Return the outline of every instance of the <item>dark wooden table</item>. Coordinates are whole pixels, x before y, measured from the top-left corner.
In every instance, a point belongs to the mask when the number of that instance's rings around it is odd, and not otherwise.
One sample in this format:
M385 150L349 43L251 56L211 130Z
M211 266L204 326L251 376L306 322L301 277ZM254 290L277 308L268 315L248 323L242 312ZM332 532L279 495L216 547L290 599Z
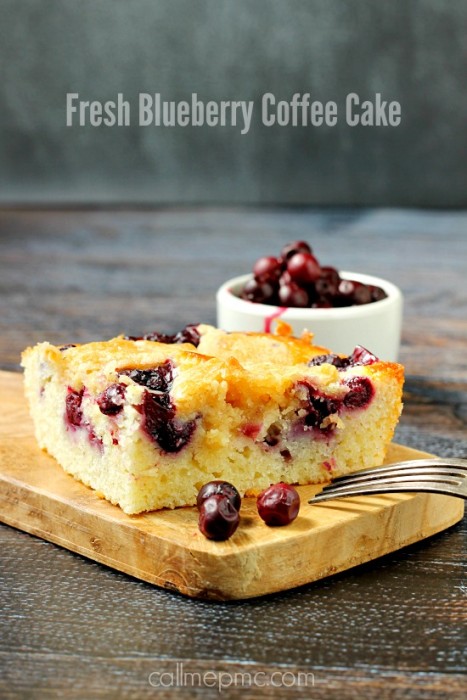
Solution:
M444 533L379 560L312 585L262 599L223 604L191 600L138 581L11 528L0 525L0 698L82 698L219 697L217 683L230 684L220 695L235 698L465 698L467 591L465 572L466 521ZM157 329L173 332L191 321L215 322L214 289L227 278L247 271L258 255L277 251L286 240L308 238L322 262L387 277L402 287L406 298L402 354L407 373L405 409L397 435L399 442L443 455L467 456L467 214L462 212L432 212L320 210L169 210L148 211L3 211L0 215L0 368L17 371L19 353L26 345L45 339L61 344ZM198 677L176 688L181 672L203 674L214 687L198 687ZM299 672L313 673L314 685L298 687Z

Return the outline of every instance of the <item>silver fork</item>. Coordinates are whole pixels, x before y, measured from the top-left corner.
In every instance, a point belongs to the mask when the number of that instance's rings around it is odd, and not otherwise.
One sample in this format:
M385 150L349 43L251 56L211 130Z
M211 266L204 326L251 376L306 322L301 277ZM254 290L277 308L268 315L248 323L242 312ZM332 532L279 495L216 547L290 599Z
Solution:
M377 468L363 470L333 479L331 483L325 486L322 491L308 502L312 504L343 497L396 492L431 492L455 496L467 499L467 459L454 459L429 458L399 462Z

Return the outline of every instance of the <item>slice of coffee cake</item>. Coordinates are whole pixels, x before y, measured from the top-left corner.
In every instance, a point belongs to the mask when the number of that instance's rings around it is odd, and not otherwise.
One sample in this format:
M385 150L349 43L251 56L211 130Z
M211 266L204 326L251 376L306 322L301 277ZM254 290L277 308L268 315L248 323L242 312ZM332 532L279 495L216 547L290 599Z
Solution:
M60 348L44 342L23 352L25 387L39 445L46 450L70 473L130 514L161 508L195 504L198 488L211 479L224 479L234 484L241 493L258 490L278 481L301 484L322 481L354 470L381 464L401 411L403 368L398 364L382 362L360 347L347 359L311 345L311 335L298 339L283 335L228 333L200 324L172 337L153 334L142 339L118 339Z

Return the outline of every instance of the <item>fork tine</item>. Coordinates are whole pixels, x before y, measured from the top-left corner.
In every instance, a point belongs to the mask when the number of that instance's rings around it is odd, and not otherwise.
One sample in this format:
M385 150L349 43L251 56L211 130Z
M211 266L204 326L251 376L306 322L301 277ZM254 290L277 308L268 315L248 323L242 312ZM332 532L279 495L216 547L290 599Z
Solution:
M458 496L467 498L467 459L445 459L434 458L431 459L410 460L372 469L368 469L335 478L331 483L324 486L323 491L308 502L315 503L329 499L355 495L411 491L426 491Z
M467 473L467 459L453 459L427 458L426 459L408 460L387 465L380 467L362 470L347 475L339 476L333 479L333 483L339 482L359 476L369 476L376 473L383 474L391 471L395 469L399 470L401 469L421 467L454 467Z
M348 484L353 484L362 481L375 481L392 477L407 476L425 478L423 477L432 475L445 476L452 476L461 479L467 478L467 472L457 467L440 466L408 467L401 468L399 465L393 467L381 468L382 469L367 470L335 478L331 484L338 486Z
M467 493L461 493L456 486L445 484L447 483L431 482L433 483L416 481L417 482L395 483L390 483L366 484L364 487L360 486L350 487L323 492L309 500L310 505L325 501L345 497L378 494L392 493L419 492L427 492L438 493L460 497L467 498Z
M355 481L343 484L336 484L332 483L324 486L323 491L330 491L337 492L349 488L362 488L368 486L378 486L388 484L421 483L432 483L460 485L465 477L449 474L445 475L439 474L414 475L398 474L393 476L383 477L371 480L367 479L363 480L355 479Z

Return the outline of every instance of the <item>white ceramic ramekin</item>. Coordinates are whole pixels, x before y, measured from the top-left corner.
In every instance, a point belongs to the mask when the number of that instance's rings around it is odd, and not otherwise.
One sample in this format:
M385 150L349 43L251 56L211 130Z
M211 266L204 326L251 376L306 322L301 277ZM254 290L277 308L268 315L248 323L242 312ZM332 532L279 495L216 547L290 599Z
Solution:
M217 290L217 326L227 331L245 331L266 332L273 331L275 320L279 318L291 325L294 335L299 336L305 329L314 333L314 344L328 348L334 352L342 354L350 354L356 345L362 345L381 359L389 361L397 361L400 345L402 319L403 299L401 291L392 283L383 279L369 275L345 271L340 271L340 277L380 287L386 292L387 297L379 301L364 305L334 308L302 308L280 307L250 302L240 299L239 294L245 283L253 275L249 274L228 280Z

